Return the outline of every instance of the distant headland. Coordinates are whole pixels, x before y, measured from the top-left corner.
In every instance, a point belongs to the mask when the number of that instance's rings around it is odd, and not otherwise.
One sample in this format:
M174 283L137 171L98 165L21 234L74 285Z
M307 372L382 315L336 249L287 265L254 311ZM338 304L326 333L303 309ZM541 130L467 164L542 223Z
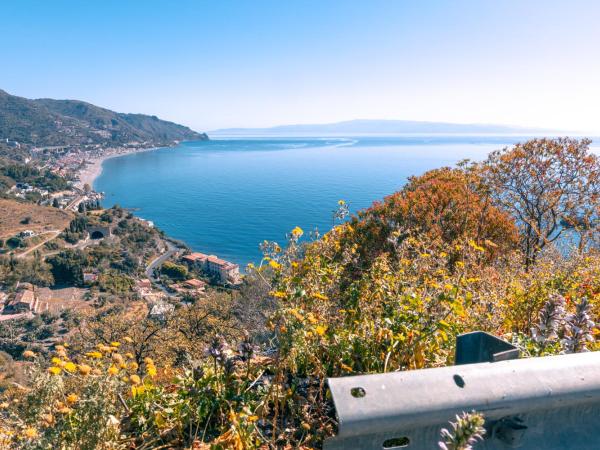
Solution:
M430 134L514 134L525 135L554 134L556 130L489 124L470 124L401 120L367 120L363 119L323 124L306 124L284 125L265 128L230 128L214 130L208 133L212 136L285 136L299 135L303 136L364 135Z

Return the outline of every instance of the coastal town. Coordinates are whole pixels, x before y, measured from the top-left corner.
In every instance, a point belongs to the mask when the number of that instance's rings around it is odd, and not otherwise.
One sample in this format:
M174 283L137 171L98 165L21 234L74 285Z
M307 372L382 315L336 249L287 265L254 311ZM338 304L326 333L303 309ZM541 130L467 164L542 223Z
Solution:
M0 199L0 253L22 265L29 264L48 266L55 283L49 285L44 275L30 281L4 279L0 284L0 323L31 321L36 317L62 317L66 314L92 314L107 299L118 297L127 298L131 305L153 320L165 320L179 304L193 302L215 289L236 289L242 281L239 266L216 256L192 251L183 243L170 239L155 229L154 224L117 207L104 210L101 204L104 194L91 188L100 174L105 160L123 155L156 149L156 143L148 141L133 141L117 146L95 144L36 147L7 140L5 145L26 154L18 166L21 173L46 174L38 177L22 177L5 188ZM87 259L112 248L125 255L133 269L115 270L115 258L108 259L106 268L81 263L74 275L60 279L59 256L74 258L84 255ZM44 340L46 346L65 336L57 335ZM47 186L40 182L41 177L46 181L54 178L61 181ZM116 279L127 287L116 289L111 285ZM132 243L130 234L144 244ZM54 222L48 218L56 216Z

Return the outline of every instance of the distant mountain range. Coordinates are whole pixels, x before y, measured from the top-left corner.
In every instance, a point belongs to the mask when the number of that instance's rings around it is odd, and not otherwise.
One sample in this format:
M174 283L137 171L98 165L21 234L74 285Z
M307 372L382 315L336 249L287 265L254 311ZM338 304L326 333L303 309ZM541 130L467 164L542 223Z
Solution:
M307 124L278 126L267 128L232 128L210 131L209 135L236 136L270 136L311 135L315 136L330 135L383 135L406 134L535 134L552 132L550 130L486 124L464 124L437 122L394 120L353 120L341 122L324 124Z
M153 144L169 144L176 140L197 140L208 139L206 134L193 131L187 127L159 119L155 116L119 113L78 100L29 99L11 95L0 89L0 141L8 140L35 146L48 146L94 144L117 145L132 142L149 142Z

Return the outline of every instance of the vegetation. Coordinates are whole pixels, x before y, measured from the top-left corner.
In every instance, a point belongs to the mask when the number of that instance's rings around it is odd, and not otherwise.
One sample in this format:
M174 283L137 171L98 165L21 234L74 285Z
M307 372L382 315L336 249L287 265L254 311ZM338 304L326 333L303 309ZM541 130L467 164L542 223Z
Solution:
M30 380L26 389L7 389L1 434L8 448L200 448L225 449L321 447L324 439L335 432L335 414L325 386L326 377L416 369L452 364L456 337L465 331L482 330L497 334L519 346L526 357L600 349L596 326L600 309L600 252L597 244L598 224L591 212L580 231L586 235L585 245L558 248L552 234L538 232L552 229L555 214L548 208L535 228L524 220L537 201L505 204L511 184L499 182L514 177L523 154L539 163L531 164L532 182L520 187L525 198L549 201L538 187L564 183L564 192L591 192L570 175L572 158L555 158L556 154L576 152L591 167L598 162L582 140L536 140L491 156L486 162L436 170L411 179L401 191L351 218L343 200L332 217L337 224L327 234L303 241L304 231L297 227L290 232L285 246L265 241L262 263L250 267L241 290L231 293L211 293L191 304L180 304L164 320L142 319L123 305L110 305L85 321L80 333L69 338L70 347L56 346L50 360L35 352L23 352L29 360ZM466 413L441 434L440 449L475 448L483 433L483 417ZM562 218L581 216L581 211L598 211L598 197L591 194L578 206L560 194L551 194ZM86 255L92 267L110 259L111 247L99 245ZM118 230L133 230L128 242L136 244L136 231L117 210L109 213ZM167 264L177 277L181 271Z

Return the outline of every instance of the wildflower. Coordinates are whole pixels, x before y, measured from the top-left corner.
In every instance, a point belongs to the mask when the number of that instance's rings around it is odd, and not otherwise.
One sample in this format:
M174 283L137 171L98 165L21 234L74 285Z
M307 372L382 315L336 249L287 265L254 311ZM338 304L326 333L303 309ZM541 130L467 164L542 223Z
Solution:
M60 352L64 352L65 350L65 346L61 345L56 345L55 347L55 351Z
M23 352L23 357L26 358L31 359L36 357L34 356L36 356L34 352L30 350L27 350Z
M52 375L59 375L61 372L61 368L56 366L52 366L47 369L47 371Z
M144 363L148 365L150 365L154 364L153 359L149 357L145 357L144 359Z
M90 352L86 353L86 357L87 356L91 358L99 359L102 358L102 354L100 352L94 351L95 352Z
M31 427L27 427L23 432L24 436L29 439L33 439L37 437L38 437L38 432L35 428Z
M323 336L327 330L327 326L321 325L319 325L315 327L315 331L319 336Z
M115 353L112 355L112 359L114 363L120 364L124 362L123 356L118 353Z
M91 366L85 364L81 364L77 366L78 370L81 375L85 376L89 374L91 370Z
M588 351L586 344L594 340L592 332L594 328L595 324L590 318L591 312L591 305L587 298L583 297L580 302L576 304L576 309L575 313L567 315L565 319L565 338L560 342L563 346L565 353L575 353Z
M125 352L125 357L129 359L133 359L134 357L134 356L131 352L127 352L126 354Z
M133 341L133 339L131 337L127 336L122 339L127 343L131 344Z
M133 361L127 365L127 368L132 371L136 371L138 368L139 367L137 363Z
M141 383L141 380L139 376L135 374L134 374L129 377L129 380L132 384L137 385Z
M149 365L146 367L146 371L149 376L153 378L157 375L157 371L154 365Z
M205 353L213 358L217 362L222 362L225 358L225 352L227 349L227 345L225 341L221 336L217 335L212 340L210 345L206 348Z
M292 231L292 236L296 237L297 238L301 237L304 233L304 232L301 227L296 226Z
M345 205L346 202L343 200L339 200L338 203L339 206L341 206Z
M113 365L111 365L108 369L108 374L111 375L117 375L119 371L119 369Z
M564 320L565 310L565 298L559 295L554 295L545 303L540 312L538 324L531 330L533 339L539 344L543 345L558 338L558 333Z
M286 293L281 291L271 291L269 294L274 297L279 298L284 298L286 297Z
M55 365L59 367L63 367L65 364L65 362L60 359L56 357L52 357L54 358L51 358L51 362Z
M102 375L102 371L100 369L96 368L94 368L91 372L93 375L97 376Z
M328 297L325 295L318 292L314 293L311 295L316 299L322 300L324 301L328 300Z
M456 422L451 422L452 430L444 429L441 430L441 436L442 440L438 443L440 450L472 450L472 446L479 440L483 439L485 433L484 424L484 419L482 415L474 412L470 413L462 413L460 416L456 415Z
M67 404L71 405L75 404L78 400L78 396L76 394L72 393L68 395L66 399L67 403Z
M74 363L69 361L64 365L64 369L68 372L70 373L74 373L77 369L77 367Z
M277 270L281 268L281 264L280 264L274 260L270 260L269 262L269 266L276 270Z
M254 346L248 333L246 331L244 334L244 338L239 346L239 351L242 361L248 361L251 359L254 352Z
M121 344L118 342L114 341L112 342L111 342L110 346L116 348L118 348Z

